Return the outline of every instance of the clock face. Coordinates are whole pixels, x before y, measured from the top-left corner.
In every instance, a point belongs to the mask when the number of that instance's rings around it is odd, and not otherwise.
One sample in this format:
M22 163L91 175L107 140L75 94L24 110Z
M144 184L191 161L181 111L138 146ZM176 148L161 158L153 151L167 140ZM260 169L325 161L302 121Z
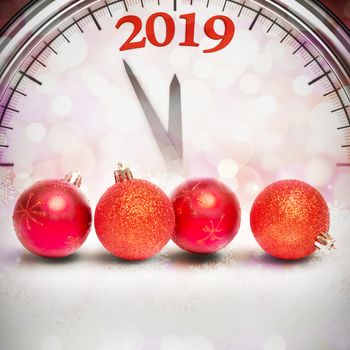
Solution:
M10 174L11 186L19 192L36 180L60 176L72 170L80 170L93 201L113 182L113 173L119 160L132 168L135 176L147 178L169 191L186 177L203 176L218 177L236 191L244 207L248 208L259 191L268 184L281 178L298 178L314 185L329 199L347 203L349 183L348 167L348 96L332 67L304 32L256 1L237 2L233 1L149 1L96 1L88 8L81 6L58 22L30 48L17 66L1 100L2 151L1 160Z
M1 349L76 349L77 340L83 349L267 349L346 349L349 343L349 238L350 217L344 206L350 207L350 158L349 79L339 60L316 34L323 29L321 21L313 21L316 4L307 0L42 0L32 2L17 23L0 42L0 226L1 230L0 267L0 297L3 307ZM103 192L112 184L119 160L132 169L134 177L148 179L169 193L186 178L201 177L219 178L235 191L242 207L242 223L239 235L223 253L208 257L194 257L169 244L162 253L140 265L120 261L105 252L93 231L79 253L67 259L53 262L36 258L21 248L12 226L13 205L20 192L37 180L63 177L69 171L80 170L83 179L82 188L87 194L93 208ZM248 213L259 191L273 181L290 178L303 180L317 187L330 205L332 223L331 234L337 239L337 249L329 257L316 255L295 263L280 263L262 252L250 232Z

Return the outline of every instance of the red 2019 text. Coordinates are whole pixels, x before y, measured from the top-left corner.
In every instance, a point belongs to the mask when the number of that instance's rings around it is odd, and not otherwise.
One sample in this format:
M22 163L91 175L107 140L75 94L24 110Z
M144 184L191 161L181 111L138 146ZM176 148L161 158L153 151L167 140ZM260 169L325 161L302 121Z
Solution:
M120 47L120 51L143 48L149 43L154 46L159 47L163 47L169 45L173 40L175 36L176 26L174 19L167 13L163 12L158 12L149 16L145 24L145 30L146 34L143 38L135 39L141 31L143 26L143 23L141 18L135 15L128 15L121 18L117 21L116 28L119 29L124 23L129 23L133 25L133 29L129 36ZM219 42L213 47L204 49L203 53L211 53L221 50L230 44L233 38L235 31L235 26L233 22L229 17L222 15L217 15L208 19L204 26L204 34L209 38ZM185 31L184 40L179 42L179 46L199 47L199 43L195 41L196 21L196 13L187 13L179 16L180 20L184 20ZM155 32L155 20L164 20L165 28L164 38L160 39L157 36ZM218 33L215 28L215 23L221 22L224 28L223 33Z

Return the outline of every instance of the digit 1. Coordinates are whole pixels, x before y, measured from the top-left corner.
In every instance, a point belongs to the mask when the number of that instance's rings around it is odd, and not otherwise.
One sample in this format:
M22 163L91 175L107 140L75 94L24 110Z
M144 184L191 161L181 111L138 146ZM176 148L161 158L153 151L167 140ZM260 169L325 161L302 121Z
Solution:
M199 45L200 44L194 41L195 25L195 13L190 13L188 14L180 15L180 19L185 19L186 23L185 28L186 26L185 36L185 40L178 45L183 46L189 46L198 47Z

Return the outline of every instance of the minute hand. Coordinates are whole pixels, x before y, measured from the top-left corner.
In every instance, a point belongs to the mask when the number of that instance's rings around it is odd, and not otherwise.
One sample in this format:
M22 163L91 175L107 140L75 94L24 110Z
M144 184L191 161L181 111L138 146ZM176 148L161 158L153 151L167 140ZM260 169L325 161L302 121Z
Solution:
M123 60L126 71L136 94L143 111L146 117L153 134L156 140L160 150L163 156L167 163L175 160L182 161L182 148L180 153L178 152L174 144L169 136L160 119L150 102L133 72L131 68L125 60Z
M180 84L176 75L175 74L170 85L169 108L169 125L168 129L169 129L168 133L171 140L178 154L182 159L183 155L183 147L182 128L182 124L181 101L181 89Z

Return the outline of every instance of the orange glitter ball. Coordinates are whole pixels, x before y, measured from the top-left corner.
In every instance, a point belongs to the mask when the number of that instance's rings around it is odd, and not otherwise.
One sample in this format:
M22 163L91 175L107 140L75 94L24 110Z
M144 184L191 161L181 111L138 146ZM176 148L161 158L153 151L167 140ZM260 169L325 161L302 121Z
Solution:
M301 181L295 180L282 180L274 183L265 188L258 196L253 205L250 216L251 228L256 240L265 251L271 255L283 259L299 259L311 255L317 249L316 242L326 246L326 240L331 238L328 234L330 220L330 216L328 206L321 194L313 187Z
M169 199L163 191L155 185L145 180L133 179L128 169L119 169L115 174L117 183L111 186L102 196L97 205L95 213L95 227L98 238L106 249L114 255L120 258L130 260L141 260L149 258L158 253L166 244L169 240L174 229L175 219L173 208ZM126 170L128 173L125 178Z

